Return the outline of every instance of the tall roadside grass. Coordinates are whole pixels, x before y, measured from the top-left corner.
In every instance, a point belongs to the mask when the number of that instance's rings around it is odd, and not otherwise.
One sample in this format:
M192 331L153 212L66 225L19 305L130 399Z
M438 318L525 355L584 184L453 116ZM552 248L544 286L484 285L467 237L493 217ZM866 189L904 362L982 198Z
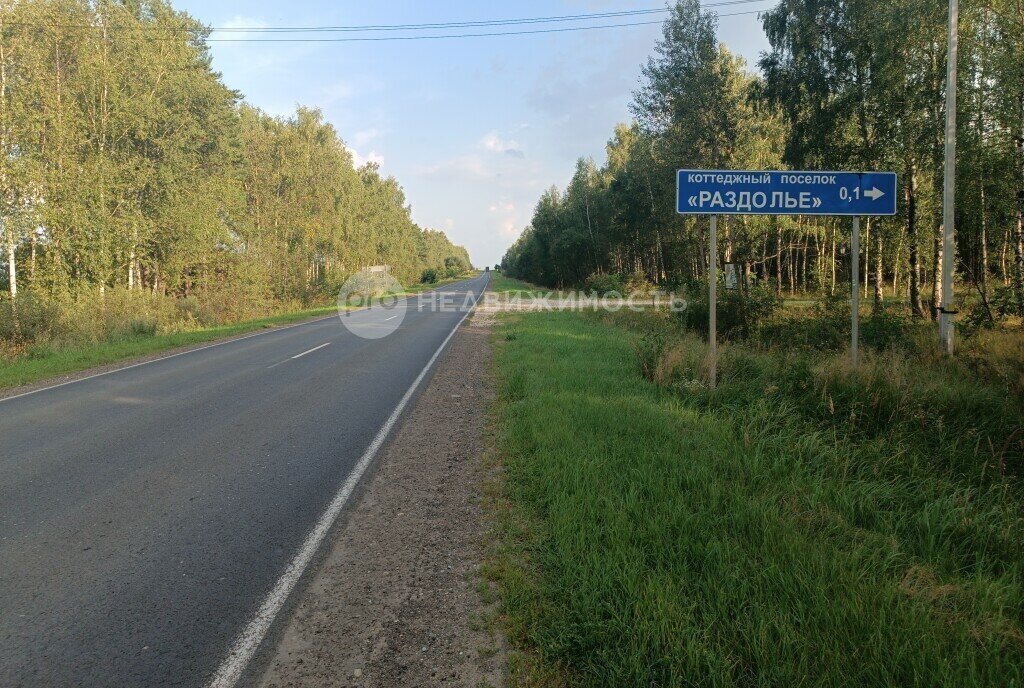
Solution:
M97 322L98 315L83 313L63 315L58 311L53 318L70 318L70 328L57 330L60 334L53 337L53 322L45 324L48 334L29 341L15 338L0 340L0 389L27 384L93 367L157 353L173 348L198 344L257 330L291 323L336 312L336 305L316 308L299 309L265 317L207 325L188 319L164 321L145 311L112 311L109 318ZM26 313L35 316L46 312L46 307L31 311L23 306L25 301L19 298L17 314L23 326L27 322ZM0 313L0 321L4 322L5 313Z
M789 353L736 344L724 347L719 389L711 391L702 383L705 345L666 315L538 313L506 317L498 330L496 434L505 475L496 512L501 545L487 568L502 590L503 611L521 655L515 677L520 683L598 686L914 685L1005 686L1024 683L1024 495L1021 490L1020 401L995 379L973 374L969 363L932 361L891 350L869 354L862 369L851 371L839 353L804 350Z
M549 291L523 281L506 276L500 271L496 270L491 272L491 279L489 289L494 292L507 296L517 296L523 298L529 298L541 295Z
M20 385L134 357L148 355L171 348L195 344L336 312L337 303L322 293L305 300L282 301L243 285L236 290L207 289L185 298L135 290L109 289L102 293L94 289L57 298L39 298L30 291L21 293L16 303L0 294L0 388ZM410 296L479 274L472 272L459 277L443 279L433 284L418 284L407 287L403 293Z
M39 357L47 350L65 349L85 345L217 327L310 308L300 302L281 302L251 294L242 298L237 294L204 292L197 296L182 298L144 291L117 288L102 292L92 289L59 297L41 297L30 291L22 293L15 302L8 298L0 299L0 351L9 360L23 354Z

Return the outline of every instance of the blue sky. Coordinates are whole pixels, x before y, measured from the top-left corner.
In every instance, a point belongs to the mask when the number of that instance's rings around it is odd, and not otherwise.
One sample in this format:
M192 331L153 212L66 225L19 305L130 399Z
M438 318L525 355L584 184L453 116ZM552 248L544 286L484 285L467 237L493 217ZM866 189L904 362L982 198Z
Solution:
M251 103L274 115L289 115L298 104L319 107L360 160L378 160L385 174L394 175L405 189L414 219L421 226L443 229L453 241L467 246L475 265L495 264L528 222L540 193L553 183L563 188L572 173L576 158L589 155L602 162L604 146L616 122L629 120L628 105L643 64L661 33L659 25L540 35L366 43L213 43L214 68ZM524 0L511 4L458 0L439 1L319 2L312 0L178 0L173 4L214 27L398 24L534 17L664 7L659 2L627 2L623 0ZM720 17L720 39L752 64L767 44L757 15ZM773 3L769 1L721 8L722 14L768 8ZM589 21L620 24L638 19Z

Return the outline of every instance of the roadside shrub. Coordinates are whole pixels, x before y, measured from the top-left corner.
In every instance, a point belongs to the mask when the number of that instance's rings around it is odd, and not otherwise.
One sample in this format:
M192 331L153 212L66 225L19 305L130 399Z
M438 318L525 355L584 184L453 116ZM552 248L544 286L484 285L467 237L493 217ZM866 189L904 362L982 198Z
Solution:
M133 320L129 325L129 334L135 337L152 337L156 335L157 330L157 326L155 322L143 320Z
M423 271L421 278L421 282L428 284L433 284L437 282L439 278L438 275L437 270L433 268L428 268Z
M1024 313L1012 286L997 286L989 296L987 304L981 300L980 295L966 299L962 311L959 326L964 335L972 336L983 330L991 329L1010 324L1018 324Z
M983 330L994 328L998 324L990 302L986 308L986 304L977 298L965 302L962 307L962 314L958 322L960 332L964 335L970 337Z
M626 294L635 294L643 296L650 296L657 290L657 286L650 281L644 273L638 271L630 274L625 280L625 284Z
M626 285L621 276L613 273L595 273L586 279L584 283L584 291L590 294L595 294L599 296L603 296L611 293L626 294Z
M795 349L823 351L841 351L849 346L852 334L851 325L852 316L851 305L844 293L823 297L809 310L792 310L781 315L763 328L761 340L764 345ZM918 349L917 338L921 325L915 323L905 314L890 308L875 311L860 320L860 341L864 347L882 351L897 349L913 352Z
M649 380L657 382L662 382L656 379L655 371L659 366L665 350L666 338L663 334L654 332L646 332L634 341L634 348L643 376Z
M1016 294L1012 286L999 286L995 290L991 300L991 305L1000 318L1009 318L1015 316L1020 317L1024 316L1024 305L1017 300Z
M882 309L874 312L867 318L862 320L860 329L861 341L864 345L878 351L899 350L910 352L917 349L917 343L914 337L915 327L909 317L889 309Z
M863 441L884 442L901 449L885 459L892 470L902 471L927 457L930 464L962 479L998 479L1002 476L1024 477L1024 338L1017 332L993 332L970 342L954 360L918 342L923 334L934 335L929 325L917 325L906 315L887 311L863 320L862 336L866 344L859 367L852 368L844 339L838 353L782 345L770 348L753 341L724 346L720 349L718 390L710 391L704 383L705 334L692 334L669 327L661 313L617 313L602 320L632 331L634 353L644 378L688 397L695 394L712 407L745 408L769 397L773 405L784 404L792 415L822 431ZM803 313L806 333L814 323L835 326L844 309L834 301Z
M781 299L769 288L762 286L753 286L747 294L739 290L723 290L718 294L717 315L717 324L718 334L721 339L732 341L741 341L749 338L760 331L769 321L782 304ZM686 328L705 336L709 334L709 303L706 283L703 289L694 290L687 302L687 307L678 313L680 320Z
M446 278L453 279L461 275L469 270L471 267L460 258L454 256L445 257L444 269Z
M193 298L180 298L144 291L130 291L123 289L107 289L103 294L95 289L86 290L57 299L41 298L29 292L19 295L16 305L8 301L0 302L0 340L5 342L5 349L16 352L26 348L36 347L40 350L65 347L90 342L111 341L123 338L151 337L161 333L185 331L207 326L212 326L238 319L232 311L237 310L229 294L218 298L212 293L207 295L208 301L201 302ZM247 317L244 308L239 317Z
M849 343L851 335L851 305L845 295L836 294L826 296L816 302L809 312L799 310L786 313L762 329L762 341L765 345L824 351L832 351L841 349Z
M688 283L682 276L674 274L669 276L666 280L660 283L661 290L671 294L676 294L680 296L688 292Z
M0 340L7 342L13 347L50 337L59 318L59 309L55 302L39 298L29 290L20 294L16 303L9 298L0 299Z

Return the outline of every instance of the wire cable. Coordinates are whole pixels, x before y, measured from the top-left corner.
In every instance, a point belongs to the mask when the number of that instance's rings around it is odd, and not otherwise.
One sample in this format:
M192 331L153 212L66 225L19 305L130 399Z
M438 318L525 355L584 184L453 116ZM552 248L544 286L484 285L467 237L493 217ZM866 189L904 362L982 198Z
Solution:
M11 27L40 28L71 28L116 31L140 31L147 32L231 34L329 33L412 31L476 28L570 22L579 22L605 19L649 16L669 12L670 7L581 14L470 21L458 21L411 24L341 25L336 26L246 27L186 27L137 25L127 26L88 24L44 24L9 22L4 25ZM479 36L520 35L546 32L539 30L528 31L496 32L418 36L429 39L449 37L464 38ZM640 22L574 27L545 31L550 32L649 25L658 21ZM742 5L769 1L765 0L720 0L703 4L701 8ZM252 42L257 40L298 42L323 40L298 38L282 39L254 39L206 38L213 41L226 42L234 40ZM753 12L741 12L717 16L734 16ZM398 37L393 40L407 40L415 37ZM373 40L388 40L382 37ZM366 37L357 40L371 40Z
M405 36L364 36L337 38L208 38L205 42L218 43L244 42L249 43L327 43L403 41L472 38L545 34L617 28L633 27L664 24L662 20L651 21L570 27L516 31L421 35ZM765 13L766 9L732 13L716 14L717 17L730 17Z

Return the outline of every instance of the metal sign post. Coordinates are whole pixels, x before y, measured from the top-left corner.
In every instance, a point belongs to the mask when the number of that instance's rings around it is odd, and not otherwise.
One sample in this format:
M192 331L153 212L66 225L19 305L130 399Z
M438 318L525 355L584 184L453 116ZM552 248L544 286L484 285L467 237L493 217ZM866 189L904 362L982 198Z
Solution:
M709 267L709 358L708 362L709 372L709 385L712 390L716 389L717 379L717 219L717 215L710 215L710 227L709 250L710 254Z
M893 172L782 171L696 170L679 169L677 173L677 213L687 215L709 215L711 227L709 273L709 377L711 388L715 387L717 378L716 285L717 269L717 216L722 215L772 215L853 216L851 275L853 303L851 353L855 365L858 359L859 319L859 233L861 216L891 216L896 214L897 178Z
M851 275L852 323L851 356L853 367L858 366L859 322L859 254L860 248L859 244L860 222L860 216L854 216L853 221L851 240Z

